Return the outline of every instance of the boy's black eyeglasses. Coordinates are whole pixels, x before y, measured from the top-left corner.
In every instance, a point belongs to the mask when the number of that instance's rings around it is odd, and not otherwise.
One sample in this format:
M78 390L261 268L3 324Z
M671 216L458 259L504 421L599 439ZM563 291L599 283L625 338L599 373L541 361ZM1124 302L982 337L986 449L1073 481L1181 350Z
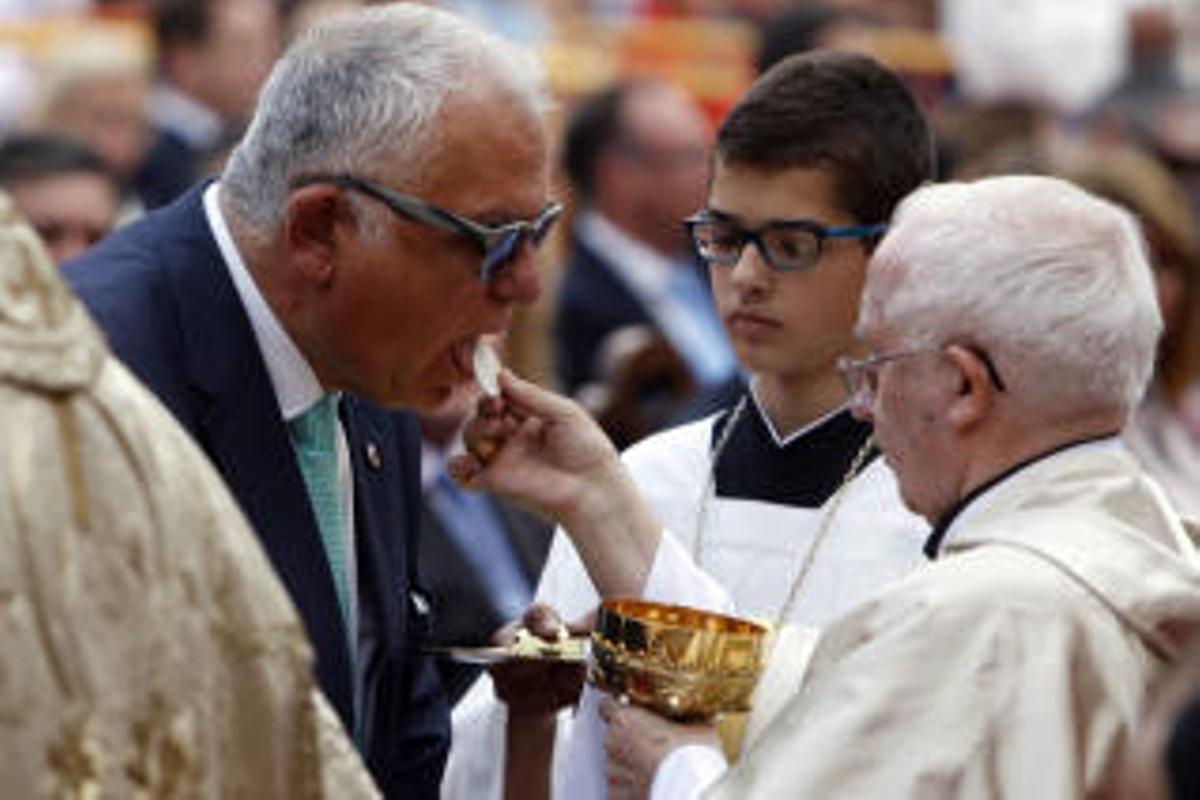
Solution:
M808 270L818 264L826 239L869 239L881 237L887 229L885 224L854 226L825 226L812 220L785 220L769 222L757 228L746 228L733 219L708 211L704 211L683 221L700 257L707 262L721 266L734 266L740 258L746 243L752 242L767 263L774 269L782 271Z
M438 207L420 199L347 174L307 176L295 182L292 187L297 188L318 184L329 184L360 192L381 202L399 215L463 237L473 242L483 254L479 276L487 284L494 276L496 270L513 256L526 241L536 247L543 242L551 227L561 214L563 206L552 202L533 220L513 222L495 226L483 224Z

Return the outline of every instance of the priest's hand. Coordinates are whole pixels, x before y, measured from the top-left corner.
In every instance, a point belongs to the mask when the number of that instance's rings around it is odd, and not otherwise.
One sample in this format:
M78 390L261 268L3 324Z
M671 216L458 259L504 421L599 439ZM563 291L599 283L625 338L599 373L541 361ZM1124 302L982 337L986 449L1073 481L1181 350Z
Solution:
M468 488L490 491L561 524L573 541L601 597L640 595L658 547L661 529L605 434L579 405L520 379L506 370L500 374L501 396L482 398L463 432L467 452L452 459L448 467L455 479Z
M455 478L466 487L490 490L545 517L565 523L602 497L623 471L617 453L605 434L580 406L568 399L551 393L504 370L500 375L501 396L481 398L463 433L466 453L451 460L450 468Z
M607 755L608 798L648 798L658 768L670 753L681 747L696 744L721 748L714 726L705 724L684 724L676 723L643 708L622 703L607 695L601 702L600 716L607 724L605 747Z
M585 675L585 666L580 663L545 660L519 660L494 665L490 670L496 696L508 706L510 718L517 716L551 714L578 701ZM551 607L541 604L533 604L523 617L500 629L492 640L497 645L510 646L517 640L517 632L522 628L550 643L554 643L564 635L582 635L590 632L592 620L586 620L583 624L566 625Z

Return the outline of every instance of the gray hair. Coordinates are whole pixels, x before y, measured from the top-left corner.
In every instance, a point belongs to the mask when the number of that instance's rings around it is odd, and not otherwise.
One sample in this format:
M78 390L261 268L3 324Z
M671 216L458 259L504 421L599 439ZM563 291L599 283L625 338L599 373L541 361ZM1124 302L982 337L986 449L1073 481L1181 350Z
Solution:
M958 341L974 344L988 351L1007 385L1025 406L1043 413L1113 410L1127 415L1140 400L1152 372L1162 321L1140 227L1129 213L1062 180L1047 177L1011 176L925 187L911 194L899 207L893 225L875 254L859 324L877 326L912 339L912 345L937 345Z
M232 154L222 180L223 191L241 218L260 234L277 226L294 181L308 174L350 172L368 177L382 162L399 171L404 184L418 184L423 169L437 152L439 113L451 97L471 99L473 93L500 90L539 115L549 103L541 66L530 53L458 16L419 4L399 3L357 10L325 21L297 39L272 70L246 134Z

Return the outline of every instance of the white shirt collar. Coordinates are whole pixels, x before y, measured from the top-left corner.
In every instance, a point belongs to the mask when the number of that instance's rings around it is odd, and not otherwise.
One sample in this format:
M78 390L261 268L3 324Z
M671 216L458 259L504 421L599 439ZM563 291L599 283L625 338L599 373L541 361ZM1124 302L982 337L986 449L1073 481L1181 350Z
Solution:
M576 222L576 234L582 242L595 251L605 255L605 261L641 301L649 302L665 292L675 267L672 261L650 247L630 237L600 213L591 208L582 212Z
M1059 451L1032 461L989 487L969 501L956 516L951 523L938 547L938 551L944 551L945 546L981 515L994 505L997 499L997 488L1003 486L1024 473L1028 469L1054 463L1059 460L1076 457L1081 454L1115 453L1126 449L1118 436L1112 436L1068 446Z
M219 205L219 182L213 182L204 192L204 208L208 223L242 304L248 316L276 396L283 418L290 421L320 399L325 392L310 366L278 320L250 274L232 236Z
M844 404L836 407L815 420L788 434L781 435L770 417L766 412L758 396L753 379L749 383L749 391L758 413L764 422L773 439L776 446L780 448L784 448L813 430L819 427L835 416L842 412L845 408Z

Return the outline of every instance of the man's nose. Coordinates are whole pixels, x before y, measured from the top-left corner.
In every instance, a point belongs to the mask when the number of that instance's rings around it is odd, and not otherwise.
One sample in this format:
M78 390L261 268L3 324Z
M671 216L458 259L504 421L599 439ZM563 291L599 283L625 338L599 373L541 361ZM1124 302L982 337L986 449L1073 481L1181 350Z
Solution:
M541 277L538 268L538 252L529 241L520 243L507 262L500 267L488 285L489 295L498 302L526 305L534 303L540 297L542 289Z
M767 285L773 276L774 270L766 261L755 242L747 239L742 246L736 262L730 267L732 284L741 289L761 288Z

